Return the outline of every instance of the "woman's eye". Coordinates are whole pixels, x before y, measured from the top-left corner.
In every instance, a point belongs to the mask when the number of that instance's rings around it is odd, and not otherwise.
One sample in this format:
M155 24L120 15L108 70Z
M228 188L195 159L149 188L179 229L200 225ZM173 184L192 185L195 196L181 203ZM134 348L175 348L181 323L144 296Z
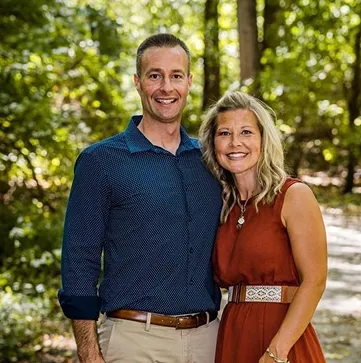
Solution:
M249 130L243 130L242 133L243 135L247 135L253 133Z
M221 136L226 136L230 135L229 131L220 131L219 134Z

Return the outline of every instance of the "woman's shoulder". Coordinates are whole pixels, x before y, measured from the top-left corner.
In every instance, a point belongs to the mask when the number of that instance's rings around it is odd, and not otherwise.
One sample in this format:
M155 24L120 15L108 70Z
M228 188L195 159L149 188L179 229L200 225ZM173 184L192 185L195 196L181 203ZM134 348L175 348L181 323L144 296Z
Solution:
M301 179L294 177L287 177L281 188L281 194L285 194L286 192L291 186L296 185L305 185L303 181Z
M316 198L313 192L310 187L299 179L295 178L289 178L293 180L286 181L284 186L283 195L284 203L290 206L291 209L303 208L307 205L312 205L316 206L317 202Z
M307 200L311 197L313 197L313 194L311 190L301 179L292 177L287 177L287 178L282 186L280 191L276 198L275 202L275 206L280 212L287 198L288 204L297 201L297 203L304 198Z
M299 178L292 177L288 177L285 181L281 189L281 191L284 195L288 189L292 194L295 193L299 192L303 194L305 193L308 194L313 194L313 193L310 187L304 182Z

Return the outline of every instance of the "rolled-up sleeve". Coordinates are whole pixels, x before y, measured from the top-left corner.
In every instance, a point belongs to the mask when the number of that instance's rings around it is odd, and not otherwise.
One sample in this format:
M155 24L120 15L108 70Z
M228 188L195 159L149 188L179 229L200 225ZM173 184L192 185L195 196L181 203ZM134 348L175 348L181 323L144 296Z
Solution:
M76 162L73 182L68 202L64 227L62 254L62 281L63 287L59 292L58 296L60 304L66 317L73 319L98 320L100 308L100 301L97 288L101 266L101 257L110 205L110 190L107 176L102 168L102 164L95 154L97 149L90 151L86 150L81 153Z

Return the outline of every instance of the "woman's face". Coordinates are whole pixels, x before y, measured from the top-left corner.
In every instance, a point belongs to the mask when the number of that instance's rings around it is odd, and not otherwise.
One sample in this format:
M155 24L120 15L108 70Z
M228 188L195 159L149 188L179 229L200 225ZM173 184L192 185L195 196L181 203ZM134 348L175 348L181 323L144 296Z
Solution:
M214 140L215 150L217 160L222 167L235 175L249 173L256 173L257 163L261 154L261 134L255 114L251 111L243 109L235 109L237 110L226 111L219 114L217 120L217 126Z

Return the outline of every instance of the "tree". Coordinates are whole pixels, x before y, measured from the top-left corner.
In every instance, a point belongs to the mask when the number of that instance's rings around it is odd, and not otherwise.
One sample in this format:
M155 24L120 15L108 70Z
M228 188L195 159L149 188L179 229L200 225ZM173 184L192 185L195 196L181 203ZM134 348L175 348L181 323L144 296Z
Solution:
M204 110L208 108L210 104L216 102L220 97L220 64L219 41L218 11L218 0L206 0L204 13L205 15L204 48L204 53L203 57L204 65L204 77L203 100L202 109Z
M347 173L345 186L344 189L344 193L351 193L354 186L354 178L355 168L357 164L357 145L360 149L361 142L354 137L357 136L355 120L361 117L361 21L356 29L356 34L354 37L354 57L355 59L352 68L353 77L349 87L345 83L345 96L347 100L348 114L348 126L350 142L348 153Z
M257 19L257 10L256 8L257 4L256 0L237 0L237 11L240 53L240 76L242 84L246 84L253 83L251 88L253 94L257 96L259 93L259 72L261 67L260 58L260 53L258 40Z

